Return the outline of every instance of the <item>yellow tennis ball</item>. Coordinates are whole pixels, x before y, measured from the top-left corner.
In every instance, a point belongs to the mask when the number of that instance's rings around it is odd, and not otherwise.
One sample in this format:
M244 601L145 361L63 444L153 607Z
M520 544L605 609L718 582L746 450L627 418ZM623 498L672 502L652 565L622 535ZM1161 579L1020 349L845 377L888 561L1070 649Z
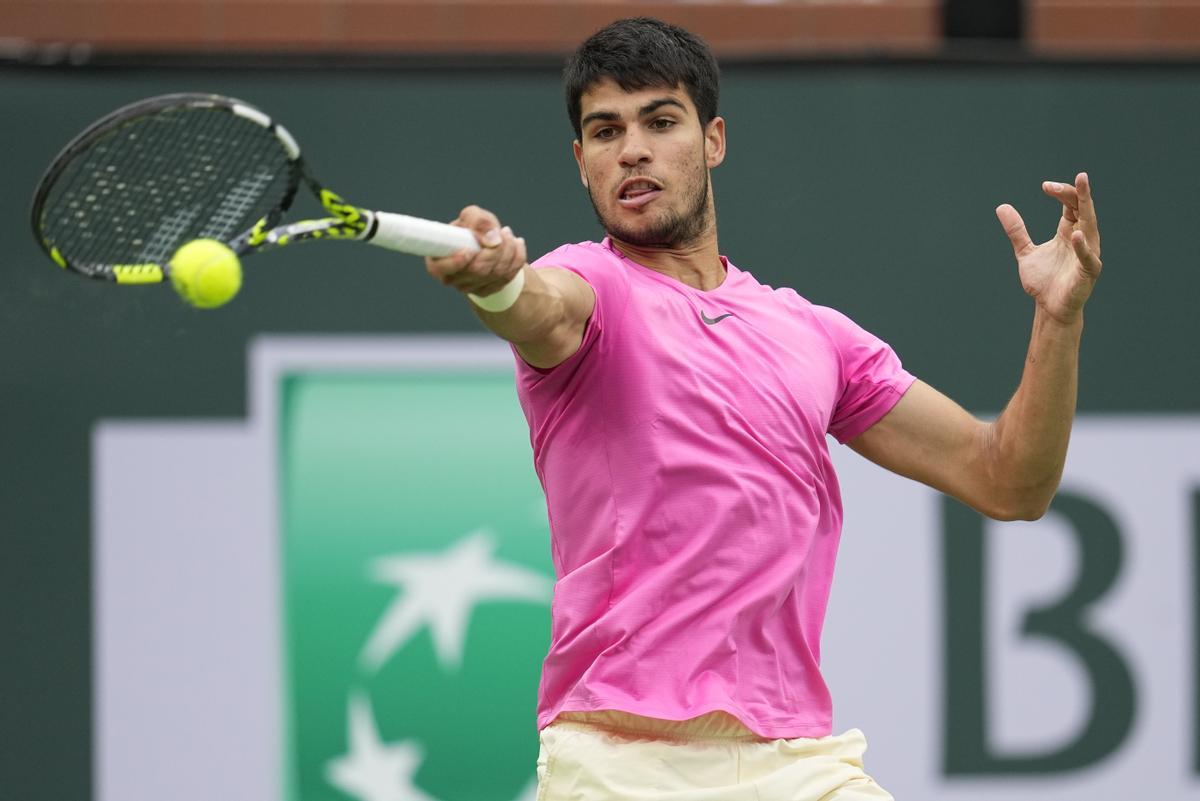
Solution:
M186 243L176 251L169 264L169 277L175 289L184 300L195 307L208 309L221 306L233 298L239 290L242 282L242 274L240 262L233 250L223 243L212 239L197 239Z

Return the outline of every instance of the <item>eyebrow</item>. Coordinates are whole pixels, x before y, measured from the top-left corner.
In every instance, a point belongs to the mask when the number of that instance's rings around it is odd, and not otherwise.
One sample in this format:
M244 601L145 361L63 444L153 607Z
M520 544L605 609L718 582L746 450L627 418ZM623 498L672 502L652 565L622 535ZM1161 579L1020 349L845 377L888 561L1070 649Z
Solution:
M678 100L668 97L654 99L637 110L637 116L641 117L652 113L662 107L668 105L674 106L686 112L686 107ZM585 127L591 122L596 120L611 121L616 121L620 119L620 115L613 111L597 111L584 116L581 122L581 128Z

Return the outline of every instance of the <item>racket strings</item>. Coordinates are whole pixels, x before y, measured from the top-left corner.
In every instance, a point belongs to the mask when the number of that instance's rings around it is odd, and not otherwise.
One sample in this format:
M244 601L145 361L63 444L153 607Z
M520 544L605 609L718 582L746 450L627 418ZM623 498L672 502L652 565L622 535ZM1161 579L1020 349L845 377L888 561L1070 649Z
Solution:
M128 167L135 184L144 194L143 198L130 197L131 204L145 203L143 224L131 242L134 263L147 262L162 263L173 251L173 247L201 211L192 204L186 205L191 199L186 191L170 197L163 193L171 191L171 176L166 172L167 166L174 157L176 166L181 166L191 144L185 130L181 130L171 135L154 135L158 130L170 125L179 125L175 119L164 114L146 118L144 133L130 132L130 142L135 137L142 139L142 144L133 143L135 154L141 157ZM173 157L171 152L178 147L181 152Z
M61 244L60 249L68 246L80 261L88 262L102 240L99 234L102 229L96 225L98 213L104 210L104 201L115 191L122 191L126 185L120 181L109 181L116 176L112 149L105 143L99 143L90 155L89 161L81 164L74 170L59 205L61 212L59 223L61 230L71 230L73 225L76 234L71 245ZM120 231L124 230L121 219L114 227Z
M228 188L220 203L211 215L201 236L226 241L256 220L250 219L252 209L278 176L280 171L275 165L268 166L263 163L262 154L246 148L236 173L241 176L234 185Z
M236 153L240 158L234 169L230 172L219 201L207 216L208 222L198 235L228 241L264 217L276 216L291 193L292 175L292 162L287 158L278 139L269 130L228 113L226 119L238 123L227 131L234 139L224 151L228 154Z
M75 263L100 267L110 263L135 263L151 260L142 257L152 220L151 216L161 191L154 176L161 173L166 156L163 139L147 135L152 117L141 117L128 122L108 132L71 164L72 178L58 203L66 203L71 210L70 219L62 219L63 227L54 229L59 248Z
M204 201L209 192L220 193L221 187L211 185L219 180L218 169L207 146L220 147L223 143L222 130L229 115L222 112L200 112L180 109L175 111L171 123L178 126L173 136L156 138L155 161L161 163L170 157L179 174L167 176L168 186L159 186L153 177L147 179L150 193L158 199L163 190L177 192L171 199L175 207L171 212L150 215L157 219L148 239L131 243L140 248L141 260L164 263L179 245L193 237L188 236L204 213ZM169 118L163 117L158 123L166 124Z
M76 153L48 196L41 218L45 234L74 266L101 272L113 264L150 262L163 265L183 242L202 237L228 240L276 209L287 195L292 178L290 160L270 130L221 107L176 107L137 117L102 134L81 153Z

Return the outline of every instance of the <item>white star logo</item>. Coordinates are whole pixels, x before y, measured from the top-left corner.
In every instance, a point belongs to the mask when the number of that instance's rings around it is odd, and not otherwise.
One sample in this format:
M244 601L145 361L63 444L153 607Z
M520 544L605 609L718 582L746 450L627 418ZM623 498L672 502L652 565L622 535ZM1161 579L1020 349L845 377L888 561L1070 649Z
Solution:
M374 580L399 586L400 591L376 625L360 654L360 663L372 670L378 670L423 624L429 626L438 660L444 668L456 668L460 665L470 615L474 605L485 600L511 600L548 603L552 595L553 581L541 574L514 563L497 561L493 557L496 544L488 530L482 529L470 533L441 553L381 557L372 561L371 572Z
M414 785L413 779L423 759L423 752L419 745L411 740L390 744L381 743L372 710L367 700L360 695L353 695L347 703L348 754L327 761L326 777L329 782L342 791L363 801L437 801Z

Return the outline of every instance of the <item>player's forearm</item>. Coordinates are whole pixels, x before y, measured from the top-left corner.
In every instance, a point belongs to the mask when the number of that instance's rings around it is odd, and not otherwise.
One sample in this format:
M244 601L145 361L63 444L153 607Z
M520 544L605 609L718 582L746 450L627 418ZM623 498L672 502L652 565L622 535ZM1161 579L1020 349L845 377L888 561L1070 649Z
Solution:
M517 345L544 340L553 334L564 318L564 304L561 292L531 267L523 267L525 278L524 286L515 303L503 311L493 312L472 304L473 309L485 327L503 339Z
M1020 385L1004 411L990 429L990 468L994 487L1002 494L1014 517L1026 519L1039 517L1049 505L1061 479L1077 400L1078 358L1083 325L1082 314L1074 322L1062 323L1038 309L1035 314L1032 334Z

